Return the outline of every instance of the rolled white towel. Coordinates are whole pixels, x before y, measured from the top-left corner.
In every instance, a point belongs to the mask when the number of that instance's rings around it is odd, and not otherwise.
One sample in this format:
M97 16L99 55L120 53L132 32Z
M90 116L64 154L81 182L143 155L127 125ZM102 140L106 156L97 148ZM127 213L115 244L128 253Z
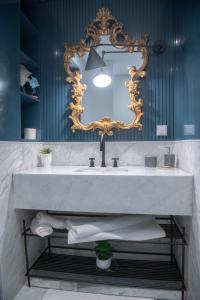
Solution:
M37 223L43 225L41 224L46 224L51 226L56 229L65 229L66 227L65 219L60 217L55 217L42 212L38 212L40 213L37 213L36 217Z
M122 229L130 226L145 222L146 221L151 220L154 218L152 216L142 215L119 215L121 216L103 217L92 217L83 219L74 219L76 220L70 219L66 220L66 228L71 231L70 232L71 236L82 238L103 232L108 232L113 231L118 229Z
M39 224L35 218L34 218L31 223L31 224L30 228L32 233L40 236L43 237L50 235L53 233L53 227L52 229L51 225L47 224Z
M162 228L156 221L156 220L152 218L143 222L133 225L130 226L126 228L116 229L118 230L107 232L100 232L96 234L83 237L78 235L78 234L75 235L73 231L70 230L68 234L68 243L70 244L88 242L103 240L116 240L137 241L141 241L165 237L165 232Z

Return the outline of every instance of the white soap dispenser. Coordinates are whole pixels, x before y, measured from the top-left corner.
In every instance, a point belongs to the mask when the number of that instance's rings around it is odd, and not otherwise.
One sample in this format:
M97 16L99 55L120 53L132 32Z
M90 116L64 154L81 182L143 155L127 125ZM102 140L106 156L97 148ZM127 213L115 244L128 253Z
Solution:
M174 169L175 165L175 154L171 154L171 150L169 146L168 147L164 147L168 150L167 154L164 155L164 166L167 167L173 167Z

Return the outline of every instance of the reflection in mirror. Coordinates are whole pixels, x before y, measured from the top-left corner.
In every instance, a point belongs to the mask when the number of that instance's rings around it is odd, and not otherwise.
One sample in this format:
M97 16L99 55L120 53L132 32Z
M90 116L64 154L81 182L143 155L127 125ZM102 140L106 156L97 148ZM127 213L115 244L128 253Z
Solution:
M100 43L103 44L110 44L107 46L98 46L95 50L102 58L104 50L105 51L103 59L107 67L86 71L85 68L88 56L88 51L81 59L77 54L72 60L73 67L78 68L81 72L83 81L87 86L84 96L84 111L81 117L81 122L85 124L99 120L106 116L111 118L114 120L119 120L127 124L132 122L134 116L132 111L128 107L130 104L130 98L128 90L125 86L126 81L130 80L130 76L128 73L128 67L135 66L137 70L141 68L143 62L142 53L138 52L129 53L122 49L117 49L111 45L108 36L102 36ZM101 81L95 85L95 79L96 81L101 74L107 75L110 79L110 83ZM105 83L106 87L97 87L96 85L102 84ZM111 52L113 53L106 53Z

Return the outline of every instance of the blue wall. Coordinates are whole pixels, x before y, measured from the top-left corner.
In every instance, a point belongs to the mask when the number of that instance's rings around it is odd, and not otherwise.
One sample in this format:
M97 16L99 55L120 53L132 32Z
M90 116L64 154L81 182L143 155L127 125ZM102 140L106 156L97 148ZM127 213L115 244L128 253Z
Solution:
M200 1L190 0L184 6L182 1L177 1L176 6L177 15L176 22L176 38L177 42L176 51L176 61L175 84L175 108L174 112L175 124L175 139L185 139L200 138L200 74L199 76L200 61ZM184 131L184 125L188 125L186 124L193 125L195 133L193 134L186 135Z
M173 1L169 0L74 0L60 0L58 1L48 0L41 2L32 0L32 8L29 1L29 10L39 30L39 48L40 78L41 85L40 92L40 96L42 108L42 118L43 140L48 141L72 141L85 140L92 141L100 139L96 133L88 132L78 132L74 134L70 131L71 122L68 118L69 113L68 104L70 100L69 93L69 88L65 82L65 75L63 67L63 58L64 48L63 46L65 42L77 43L81 38L86 27L95 16L98 9L102 7L107 7L111 10L113 15L118 17L125 27L130 36L136 38L146 33L150 34L151 42L162 38L167 44L167 51L162 55L158 57L150 56L146 79L142 81L142 95L145 101L144 106L144 116L142 121L144 128L142 132L135 130L121 131L114 134L113 140L160 140L166 138L156 138L155 132L156 124L167 124L169 127L169 134L167 139L174 139L174 126L173 122L174 110L174 71L173 67L174 63L174 46Z
M21 136L20 106L19 87L19 5L18 1L1 1L0 6L0 140L19 140Z
M68 118L69 113L68 106L70 99L70 91L65 82L65 76L63 65L64 42L78 43L83 34L84 29L93 18L100 7L108 7L124 24L130 36L138 37L147 32L152 40L163 39L167 44L167 51L160 57L150 56L146 79L141 82L142 96L145 100L144 107L145 114L142 121L144 128L142 132L134 130L116 132L111 140L160 140L166 138L157 138L155 134L156 124L166 124L170 127L167 139L181 139L200 138L200 123L199 119L200 103L199 97L200 93L199 67L200 63L199 48L200 38L200 20L199 16L200 6L199 1L145 0L49 0L41 1L33 0L24 2L28 12L39 30L39 57L41 85L40 92L42 111L41 122L42 120L43 141L94 141L99 139L98 134L90 132L78 132L74 134L70 131L71 122ZM21 120L19 89L19 0L2 0L0 6L0 136L0 140L19 140L21 136ZM193 125L194 134L184 135L184 125Z

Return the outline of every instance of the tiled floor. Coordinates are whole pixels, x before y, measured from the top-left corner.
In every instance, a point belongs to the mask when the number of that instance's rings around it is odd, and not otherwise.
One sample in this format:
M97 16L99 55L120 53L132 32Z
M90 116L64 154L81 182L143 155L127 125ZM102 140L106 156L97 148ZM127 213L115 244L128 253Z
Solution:
M103 285L94 285L81 282L72 282L40 279L32 278L31 281L31 286L30 288L25 285L14 299L15 300L63 300L63 298L58 298L59 295L68 291L79 295L81 294L86 295L86 293L94 294L94 300L110 300L117 299L122 300L126 299L141 300L153 299L154 300L177 300L181 299L180 294L175 291L154 290L150 289L140 289L134 288L122 287ZM72 299L68 297L67 299L72 300L77 300L80 298L72 298ZM81 300L84 298L80 297ZM93 300L92 298L88 300ZM49 294L51 290L51 294ZM100 295L102 295L103 299Z
M72 300L116 300L116 296L110 295L97 294L78 292L64 291L48 290L45 294L43 298L43 300L67 300L65 299ZM142 298L130 297L134 300L154 300L152 299ZM117 296L117 300L127 300L127 297L121 296Z
M13 299L16 300L42 300L44 296L47 291L47 289L32 287L30 288L26 286L24 286L19 292L15 298Z
M78 282L67 281L51 280L35 278L31 278L31 285L36 287L40 287L49 289L53 289L69 291L80 292L99 294L103 294L119 296L136 297L157 299L176 300L181 300L181 294L179 291L175 291L150 289L135 288L131 287L116 286L100 284L82 282L76 281Z
M15 298L14 300L67 300L65 299L72 300L116 300L116 296L110 295L96 294L79 292L63 291L58 290L54 289L45 289L33 287L29 288L26 286L24 286ZM129 297L129 299L138 300L152 300L154 299L147 298ZM117 299L120 300L125 300L128 298L124 296L118 296Z

